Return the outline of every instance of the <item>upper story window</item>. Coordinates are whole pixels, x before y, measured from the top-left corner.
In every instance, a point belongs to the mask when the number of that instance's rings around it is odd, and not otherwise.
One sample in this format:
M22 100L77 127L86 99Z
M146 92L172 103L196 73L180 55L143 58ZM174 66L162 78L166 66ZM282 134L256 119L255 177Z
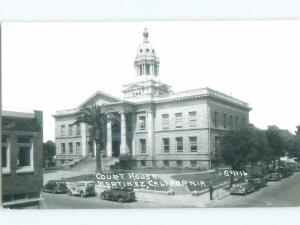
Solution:
M243 118L242 117L241 122L242 127L245 127L245 118Z
M162 117L162 125L163 129L169 129L169 114L163 114Z
M235 120L235 127L237 130L239 126L238 121L238 117L236 115Z
M218 112L214 112L214 127L216 127L217 129L218 125Z
M71 136L73 135L73 133L72 130L73 132L73 128L72 124L69 124L68 127L68 135Z
M196 111L192 111L194 112L189 112L189 126L192 127L196 127L197 125L197 115Z
M140 116L138 118L138 125L140 130L145 130L146 128L146 116L144 115Z
M227 114L224 114L223 125L225 130L227 127Z
M65 136L65 125L61 125L61 136Z
M148 64L146 64L146 75L150 75L150 65Z
M181 137L176 137L175 141L176 139L176 148L177 152L183 152L183 138Z
M163 138L163 148L165 153L169 153L170 151L170 139L168 138Z
M141 153L146 153L146 139L140 139L140 147Z
M66 154L66 150L65 143L61 143L61 154Z
M175 113L175 127L178 128L182 128L183 126L183 122L182 113Z
M142 65L139 65L138 67L139 75L142 75L143 73L143 69Z
M232 129L233 127L233 125L232 122L233 124L232 119L232 115L230 115L229 118L229 128Z
M79 136L81 135L80 125L78 123L76 126L76 135Z
M33 169L33 146L32 137L22 136L18 136L20 137L17 137L18 146L17 163L19 170L26 169L28 168Z
M2 136L2 173L9 173L10 171L10 147L9 138L6 136Z
M197 152L198 148L197 143L197 137L189 137L190 151L193 152Z
M157 65L154 65L154 75L156 75L157 77L158 72Z

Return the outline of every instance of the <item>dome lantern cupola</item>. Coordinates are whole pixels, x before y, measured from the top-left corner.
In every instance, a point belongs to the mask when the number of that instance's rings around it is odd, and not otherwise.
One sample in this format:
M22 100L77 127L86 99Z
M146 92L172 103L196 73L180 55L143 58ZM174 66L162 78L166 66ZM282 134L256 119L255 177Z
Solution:
M139 45L136 56L134 62L136 72L137 77L150 78L158 77L159 73L159 59L156 54L154 47L150 44L148 39L149 35L147 28L145 28L143 32L143 43Z

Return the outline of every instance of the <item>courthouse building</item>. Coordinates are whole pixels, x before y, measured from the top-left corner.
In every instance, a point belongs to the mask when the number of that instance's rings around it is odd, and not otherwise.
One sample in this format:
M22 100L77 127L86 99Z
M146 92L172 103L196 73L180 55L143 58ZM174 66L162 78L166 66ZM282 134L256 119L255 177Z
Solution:
M123 86L123 98L115 97L100 91L91 96L74 109L58 111L54 115L56 128L55 132L57 152L57 162L62 163L86 157L94 157L93 143L90 138L89 130L86 124L81 124L77 126L72 125L78 116L81 108L87 107L94 104L101 105L105 104L106 110L120 118L121 124L113 124L107 121L106 140L106 148L104 154L107 158L117 157L121 154L128 153L136 160L138 167L184 167L209 168L216 150L215 145L222 133L232 129L238 129L249 122L249 113L251 109L247 103L209 88L202 88L180 92L173 92L170 85L160 81L159 72L160 62L155 49L148 41L149 32L145 29L143 33L143 43L139 45L134 62L134 66L136 73L136 81Z

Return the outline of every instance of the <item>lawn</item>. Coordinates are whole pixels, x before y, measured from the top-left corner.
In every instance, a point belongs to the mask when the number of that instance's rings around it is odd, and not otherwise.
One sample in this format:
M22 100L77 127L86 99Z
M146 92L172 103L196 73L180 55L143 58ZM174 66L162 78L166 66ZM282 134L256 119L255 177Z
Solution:
M172 178L178 181L183 181L183 180L187 181L186 185L190 191L200 191L204 190L208 188L210 182L212 182L213 186L215 186L230 181L230 176L225 176L223 172L219 170L219 172L195 173L187 174L183 174L173 175ZM202 184L204 183L206 185L196 185L198 184Z
M155 176L149 175L142 173L126 172L123 172L119 173L97 173L96 175L92 174L76 176L75 177L65 178L64 180L68 182L83 181L94 181L99 184L102 185L114 187L131 187L139 189L143 189L161 191L168 191L169 187L164 181L159 178Z

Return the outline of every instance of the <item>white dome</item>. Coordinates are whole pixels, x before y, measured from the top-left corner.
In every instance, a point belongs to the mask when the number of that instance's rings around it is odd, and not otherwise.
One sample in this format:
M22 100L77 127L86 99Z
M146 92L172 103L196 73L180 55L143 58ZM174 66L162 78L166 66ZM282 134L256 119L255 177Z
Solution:
M155 57L156 59L156 52L154 48L149 42L148 40L149 34L147 30L147 28L144 29L143 35L144 39L142 44L140 44L137 50L136 58L145 57Z

